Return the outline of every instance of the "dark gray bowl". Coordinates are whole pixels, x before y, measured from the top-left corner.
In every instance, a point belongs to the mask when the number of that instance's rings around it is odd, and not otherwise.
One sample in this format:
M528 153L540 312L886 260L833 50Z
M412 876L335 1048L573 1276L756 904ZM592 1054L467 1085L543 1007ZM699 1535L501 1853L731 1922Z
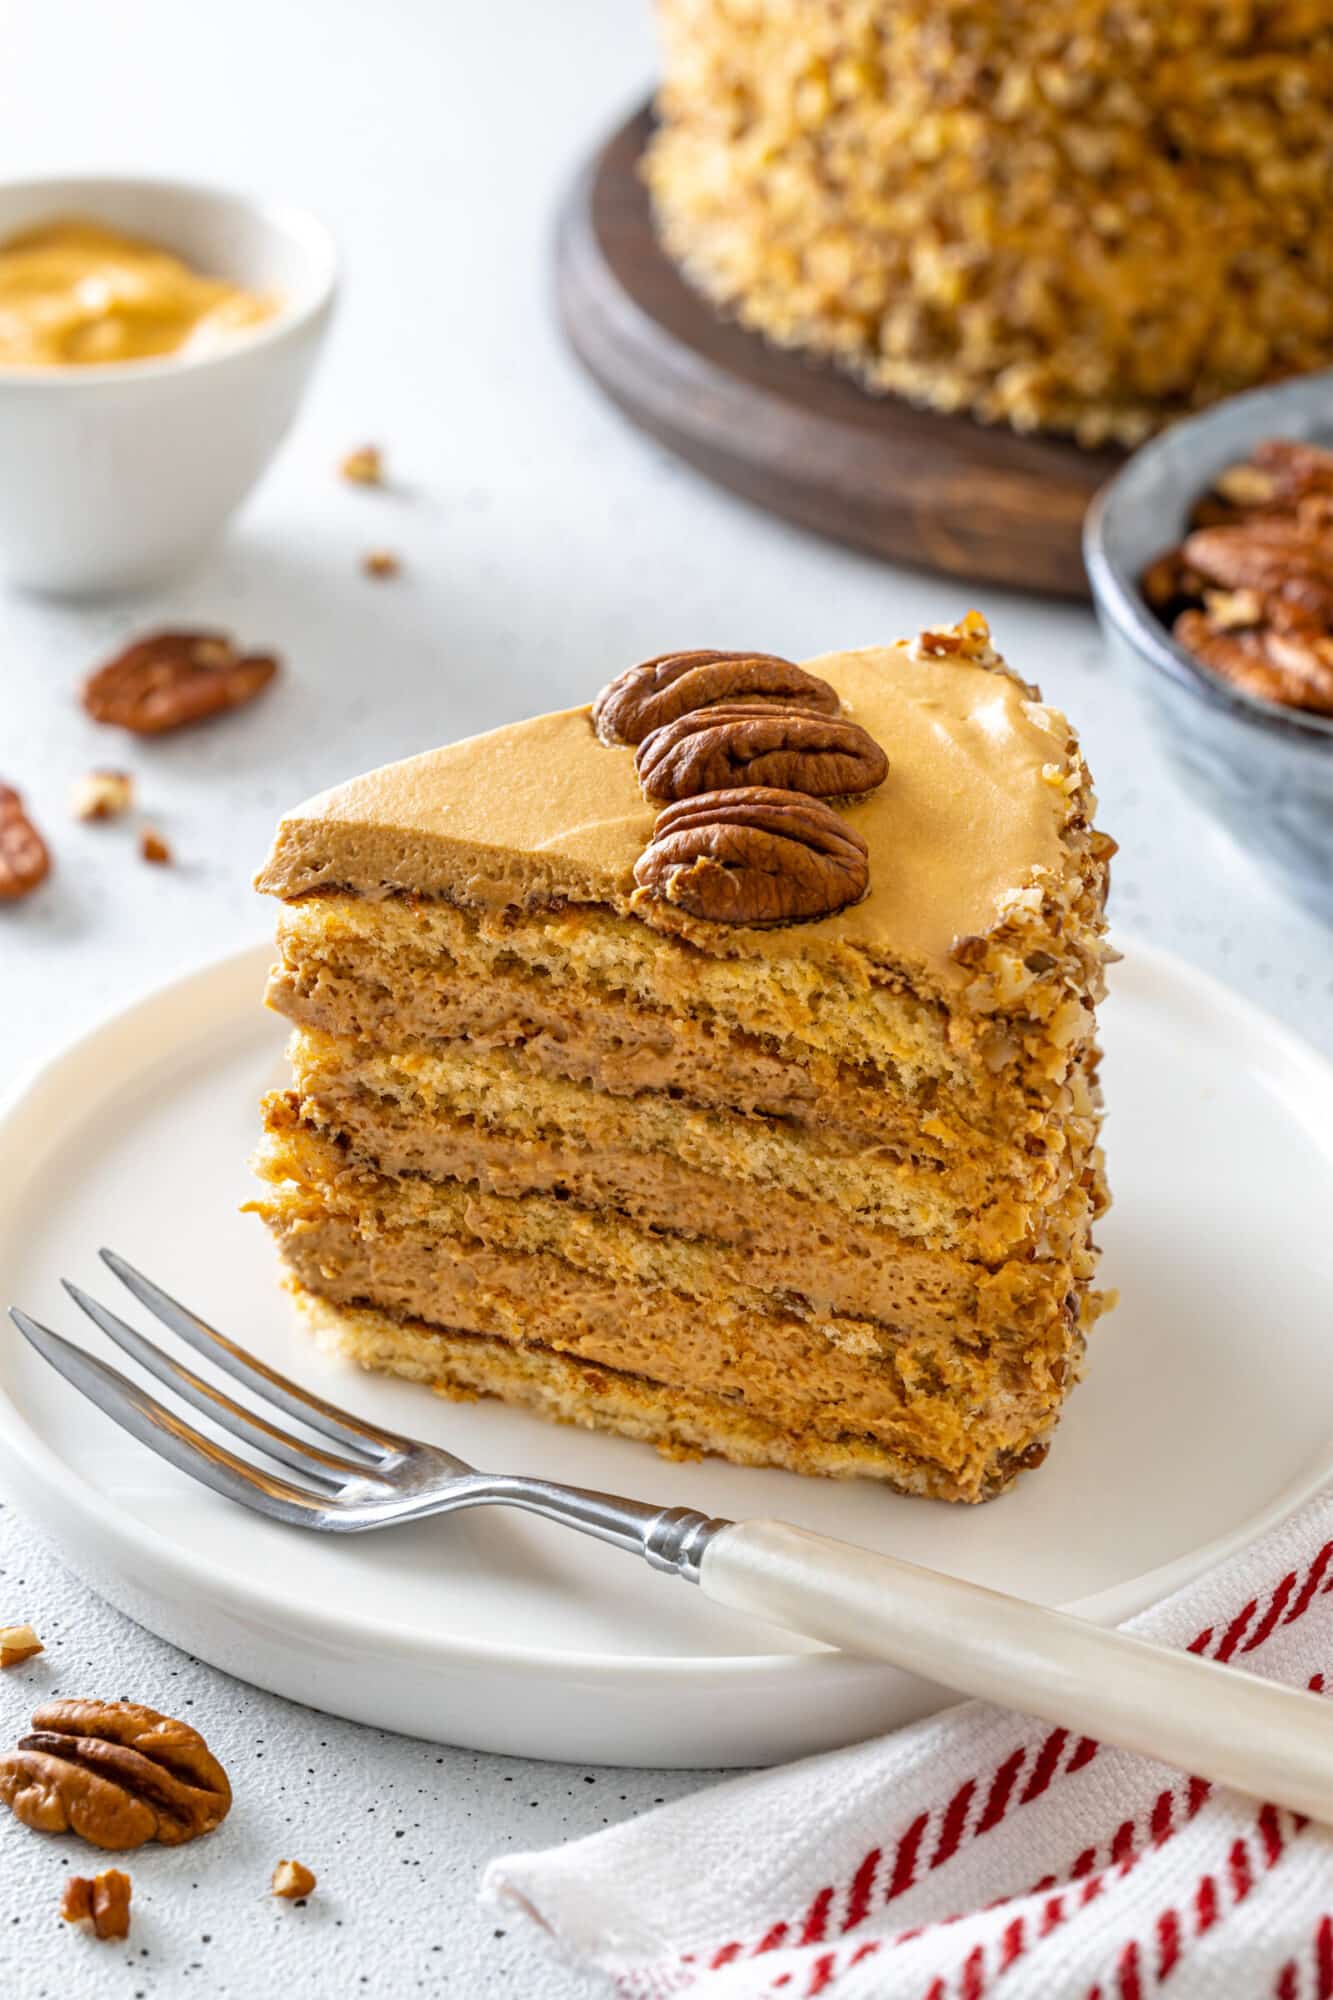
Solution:
M1191 504L1220 471L1267 437L1293 437L1333 445L1333 370L1235 397L1176 425L1142 448L1093 500L1084 529L1084 554L1100 624L1112 657L1138 684L1165 750L1189 792L1294 896L1333 927L1333 720L1257 700L1215 677L1177 643L1143 600L1136 581L1148 562L1180 539Z

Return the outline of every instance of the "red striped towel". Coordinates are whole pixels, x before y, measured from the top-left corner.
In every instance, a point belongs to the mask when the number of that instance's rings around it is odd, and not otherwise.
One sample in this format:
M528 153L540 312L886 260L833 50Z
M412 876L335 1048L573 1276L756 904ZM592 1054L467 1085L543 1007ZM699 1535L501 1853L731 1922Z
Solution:
M691 1993L701 2000L990 2000L1143 2000L1165 1988L1170 2000L1333 2000L1333 1834L1271 1805L1256 1805L1160 1765L979 1703L966 1703L881 1740L729 1782L557 1850L503 1858L487 1870L484 1894L532 1915L568 1958L627 2000ZM1333 1693L1333 1493L1325 1494L1253 1545L1130 1622L1129 1629L1297 1686Z

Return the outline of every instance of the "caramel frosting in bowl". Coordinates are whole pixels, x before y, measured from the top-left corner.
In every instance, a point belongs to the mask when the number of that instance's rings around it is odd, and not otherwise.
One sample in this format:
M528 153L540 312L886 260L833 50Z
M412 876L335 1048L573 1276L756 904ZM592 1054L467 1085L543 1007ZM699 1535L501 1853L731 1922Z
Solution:
M280 301L198 272L165 248L83 217L53 218L0 242L0 367L73 368L148 360L176 354L214 352L275 315Z
M861 901L818 921L777 928L698 926L710 950L768 956L865 950L954 983L964 975L949 954L958 937L992 931L1022 889L1060 873L1073 770L1066 721L1003 671L901 645L825 655L803 664L838 690L844 713L862 725L888 753L889 777L873 794L845 806L845 817L871 851L870 891ZM653 834L655 812L640 792L632 749L603 745L585 706L518 723L379 769L311 799L284 817L257 887L289 899L320 891L437 896L485 908L530 907L558 899L630 910L636 862Z

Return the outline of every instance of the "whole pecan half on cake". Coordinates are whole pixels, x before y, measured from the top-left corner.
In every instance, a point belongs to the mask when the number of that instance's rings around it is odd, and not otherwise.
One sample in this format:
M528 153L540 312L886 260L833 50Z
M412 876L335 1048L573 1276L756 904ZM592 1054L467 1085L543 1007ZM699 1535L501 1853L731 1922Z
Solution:
M883 750L860 724L801 706L754 702L723 702L685 714L655 730L637 748L636 766L645 795L652 800L673 801L708 792L748 786L785 789L817 797L847 797L867 792L882 783L889 767Z
M763 926L827 916L862 897L868 885L868 850L862 837L823 801L787 789L751 787L703 794L675 802L657 817L652 841L636 863L635 878L641 889L689 914L708 921Z
M155 736L249 703L267 686L279 669L275 655L241 653L225 633L169 631L140 638L89 676L83 685L82 706L94 720L118 725L138 734Z
M50 1702L33 1713L33 1731L0 1760L0 1798L24 1824L42 1832L75 1832L94 1846L123 1852L152 1840L173 1846L215 1829L230 1809L231 1789L224 1771L194 1728L151 1709L129 1702L68 1699Z
M819 713L836 714L840 706L837 692L826 682L780 656L756 653L697 650L659 655L620 674L602 689L592 705L592 718L599 740L610 746L637 745L653 731L691 711L724 701L742 699L784 699Z

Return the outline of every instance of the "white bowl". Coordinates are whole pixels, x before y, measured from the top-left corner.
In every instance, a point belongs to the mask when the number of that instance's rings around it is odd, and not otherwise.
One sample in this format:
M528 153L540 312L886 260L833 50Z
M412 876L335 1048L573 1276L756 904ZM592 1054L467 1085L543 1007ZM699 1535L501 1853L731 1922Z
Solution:
M85 215L168 248L199 270L281 298L275 316L216 352L84 367L0 368L0 577L27 588L74 596L148 586L199 557L265 469L294 416L333 306L337 271L336 249L326 229L308 213L178 181L84 176L0 183L0 239L54 216Z

